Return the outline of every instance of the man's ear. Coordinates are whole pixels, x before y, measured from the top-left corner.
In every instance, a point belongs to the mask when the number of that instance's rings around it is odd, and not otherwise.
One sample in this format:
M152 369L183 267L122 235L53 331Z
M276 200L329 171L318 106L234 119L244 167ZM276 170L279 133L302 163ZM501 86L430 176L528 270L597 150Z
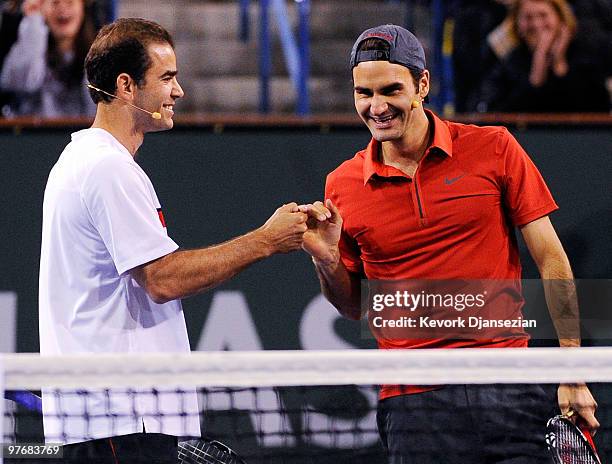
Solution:
M116 83L117 97L121 99L133 99L133 95L136 85L135 81L131 77L128 73L122 73L117 76Z
M424 70L420 77L418 86L420 98L424 99L426 98L428 94L430 89L429 85L430 79L429 71L428 70Z

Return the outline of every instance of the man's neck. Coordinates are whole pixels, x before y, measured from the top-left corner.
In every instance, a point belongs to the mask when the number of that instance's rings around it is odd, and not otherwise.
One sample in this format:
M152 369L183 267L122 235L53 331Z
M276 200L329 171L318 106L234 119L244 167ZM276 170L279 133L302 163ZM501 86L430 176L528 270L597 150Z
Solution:
M134 120L131 114L127 108L113 105L107 105L99 103L95 119L91 127L104 129L112 135L134 156L144 140L144 133L136 129Z

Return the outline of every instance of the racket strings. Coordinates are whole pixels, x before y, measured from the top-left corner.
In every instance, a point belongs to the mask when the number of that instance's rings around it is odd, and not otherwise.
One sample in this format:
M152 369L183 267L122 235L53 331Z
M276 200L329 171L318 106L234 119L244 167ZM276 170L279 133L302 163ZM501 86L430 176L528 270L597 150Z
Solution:
M213 443L200 440L194 440L179 443L179 464L242 464L243 462L231 451L222 449Z
M593 456L583 437L573 428L566 423L559 421L554 428L554 433L556 441L556 448L563 463L566 464L598 464L598 462Z

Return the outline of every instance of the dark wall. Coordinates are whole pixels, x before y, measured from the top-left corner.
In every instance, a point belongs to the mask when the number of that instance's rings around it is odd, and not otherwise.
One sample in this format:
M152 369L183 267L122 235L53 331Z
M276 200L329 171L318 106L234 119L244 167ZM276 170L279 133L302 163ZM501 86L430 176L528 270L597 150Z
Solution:
M183 247L195 247L220 242L261 225L278 206L288 201L307 202L321 198L326 174L368 142L368 133L363 130L349 130L327 133L310 130L287 130L255 129L220 133L180 129L172 132L148 135L137 158L152 180L163 207L170 235ZM612 128L575 128L538 128L513 132L538 165L560 206L552 218L567 250L578 278L612 278L612 207L609 178L612 168ZM43 191L48 173L69 138L69 131L39 130L20 134L0 133L0 158L2 165L2 197L0 290L18 292L18 326L17 351L37 351L37 280ZM251 308L268 308L252 314L266 349L300 348L294 329L304 307L318 292L317 282L308 259L300 252L259 263L221 288L242 290ZM211 299L212 293L185 301L192 342L197 339ZM537 277L527 256L525 276ZM277 338L279 330L286 336Z
M310 202L322 197L326 173L367 144L370 135L365 130L347 129L323 133L313 129L276 130L270 129L228 130L220 134L198 129L178 129L171 132L148 135L137 159L151 178L163 207L169 233L182 247L195 247L216 243L258 227L282 204L290 201ZM538 165L561 208L551 217L566 247L577 276L583 278L612 278L612 202L610 198L610 175L612 171L612 128L565 127L561 128L534 128L513 132ZM2 197L0 291L12 291L18 294L17 351L38 351L37 283L43 191L48 173L69 138L69 130L30 130L17 135L9 132L0 133L0 160L2 167ZM263 349L308 349L300 330L304 310L319 294L318 284L309 259L300 251L258 263L215 291L186 300L184 304L192 347L196 349L214 297L223 291L238 290L244 297ZM348 321L337 320L333 327L337 338L357 347L372 347L372 342L361 338L358 326ZM526 277L537 277L532 262L526 256Z

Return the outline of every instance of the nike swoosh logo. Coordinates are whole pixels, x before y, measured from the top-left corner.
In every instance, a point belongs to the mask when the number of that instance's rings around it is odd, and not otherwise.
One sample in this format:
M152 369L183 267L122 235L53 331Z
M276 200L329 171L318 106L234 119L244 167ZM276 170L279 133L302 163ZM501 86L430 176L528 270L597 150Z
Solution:
M462 178L464 177L464 175L460 175L460 176L454 178L448 179L450 178L445 178L445 183L446 185L450 185L456 182Z

